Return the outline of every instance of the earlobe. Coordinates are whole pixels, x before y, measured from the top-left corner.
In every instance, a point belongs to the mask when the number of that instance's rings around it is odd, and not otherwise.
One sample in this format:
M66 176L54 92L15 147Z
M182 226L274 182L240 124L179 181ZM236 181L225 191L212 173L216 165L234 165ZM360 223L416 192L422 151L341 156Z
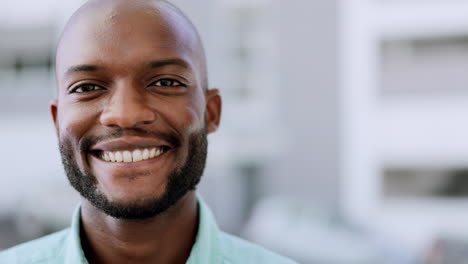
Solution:
M55 99L50 102L50 109L51 115L54 125L56 129L57 135L58 133L58 115L57 117L58 109L58 103L57 99Z
M218 128L220 123L222 108L222 101L221 96L218 89L209 89L211 90L207 90L206 95L207 101L206 109L207 131L208 133L212 133L216 131L217 131Z

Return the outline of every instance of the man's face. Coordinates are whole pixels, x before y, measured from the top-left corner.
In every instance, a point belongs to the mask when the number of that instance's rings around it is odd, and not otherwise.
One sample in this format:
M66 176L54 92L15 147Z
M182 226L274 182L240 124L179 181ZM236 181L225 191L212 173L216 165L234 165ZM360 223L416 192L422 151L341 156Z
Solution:
M58 101L50 106L59 137L60 148L64 165L71 184L96 207L114 217L134 219L151 217L167 209L196 186L202 174L206 158L207 134L217 129L220 112L220 98L216 90L205 90L204 84L203 57L196 34L179 15L165 7L160 7L159 13L125 9L99 10L91 11L71 23L63 37L57 56Z

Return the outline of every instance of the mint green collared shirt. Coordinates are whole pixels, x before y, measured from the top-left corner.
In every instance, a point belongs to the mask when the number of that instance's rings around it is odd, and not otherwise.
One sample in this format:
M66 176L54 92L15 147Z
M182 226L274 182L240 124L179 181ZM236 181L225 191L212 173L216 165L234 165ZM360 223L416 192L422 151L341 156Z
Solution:
M193 246L187 264L259 264L263 263L270 264L294 264L295 262L241 239L220 231L217 225L214 217L211 211L203 201L199 198L199 226L195 244ZM80 237L80 207L78 207L73 216L71 227L62 231L13 247L0 253L0 264L88 264L81 246Z

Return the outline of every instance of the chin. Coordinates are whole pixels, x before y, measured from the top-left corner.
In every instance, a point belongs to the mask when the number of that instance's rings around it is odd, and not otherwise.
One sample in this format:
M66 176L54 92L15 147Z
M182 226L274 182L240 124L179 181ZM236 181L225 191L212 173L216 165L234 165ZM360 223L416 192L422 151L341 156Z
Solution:
M161 188L148 190L147 188L137 188L140 186L131 186L131 184L127 184L129 185L117 186L119 187L109 188L113 191L109 192L102 192L105 197L112 203L120 204L125 205L130 205L143 204L149 202L147 201L152 201L160 199L165 195L166 185L162 186Z

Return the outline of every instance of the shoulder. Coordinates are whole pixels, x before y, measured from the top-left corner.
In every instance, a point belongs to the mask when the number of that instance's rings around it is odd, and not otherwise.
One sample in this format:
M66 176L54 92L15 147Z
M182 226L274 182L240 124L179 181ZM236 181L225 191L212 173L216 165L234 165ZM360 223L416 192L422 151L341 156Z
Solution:
M52 261L58 260L59 255L63 253L65 242L69 233L69 229L66 229L19 245L18 245L0 252L0 263L17 264L35 264L56 263Z
M277 264L296 264L298 263L288 258L282 256L264 248L242 239L226 233L221 231L220 237L222 241L223 247L224 255L226 262L224 263L235 264L239 263L246 264L262 263Z

